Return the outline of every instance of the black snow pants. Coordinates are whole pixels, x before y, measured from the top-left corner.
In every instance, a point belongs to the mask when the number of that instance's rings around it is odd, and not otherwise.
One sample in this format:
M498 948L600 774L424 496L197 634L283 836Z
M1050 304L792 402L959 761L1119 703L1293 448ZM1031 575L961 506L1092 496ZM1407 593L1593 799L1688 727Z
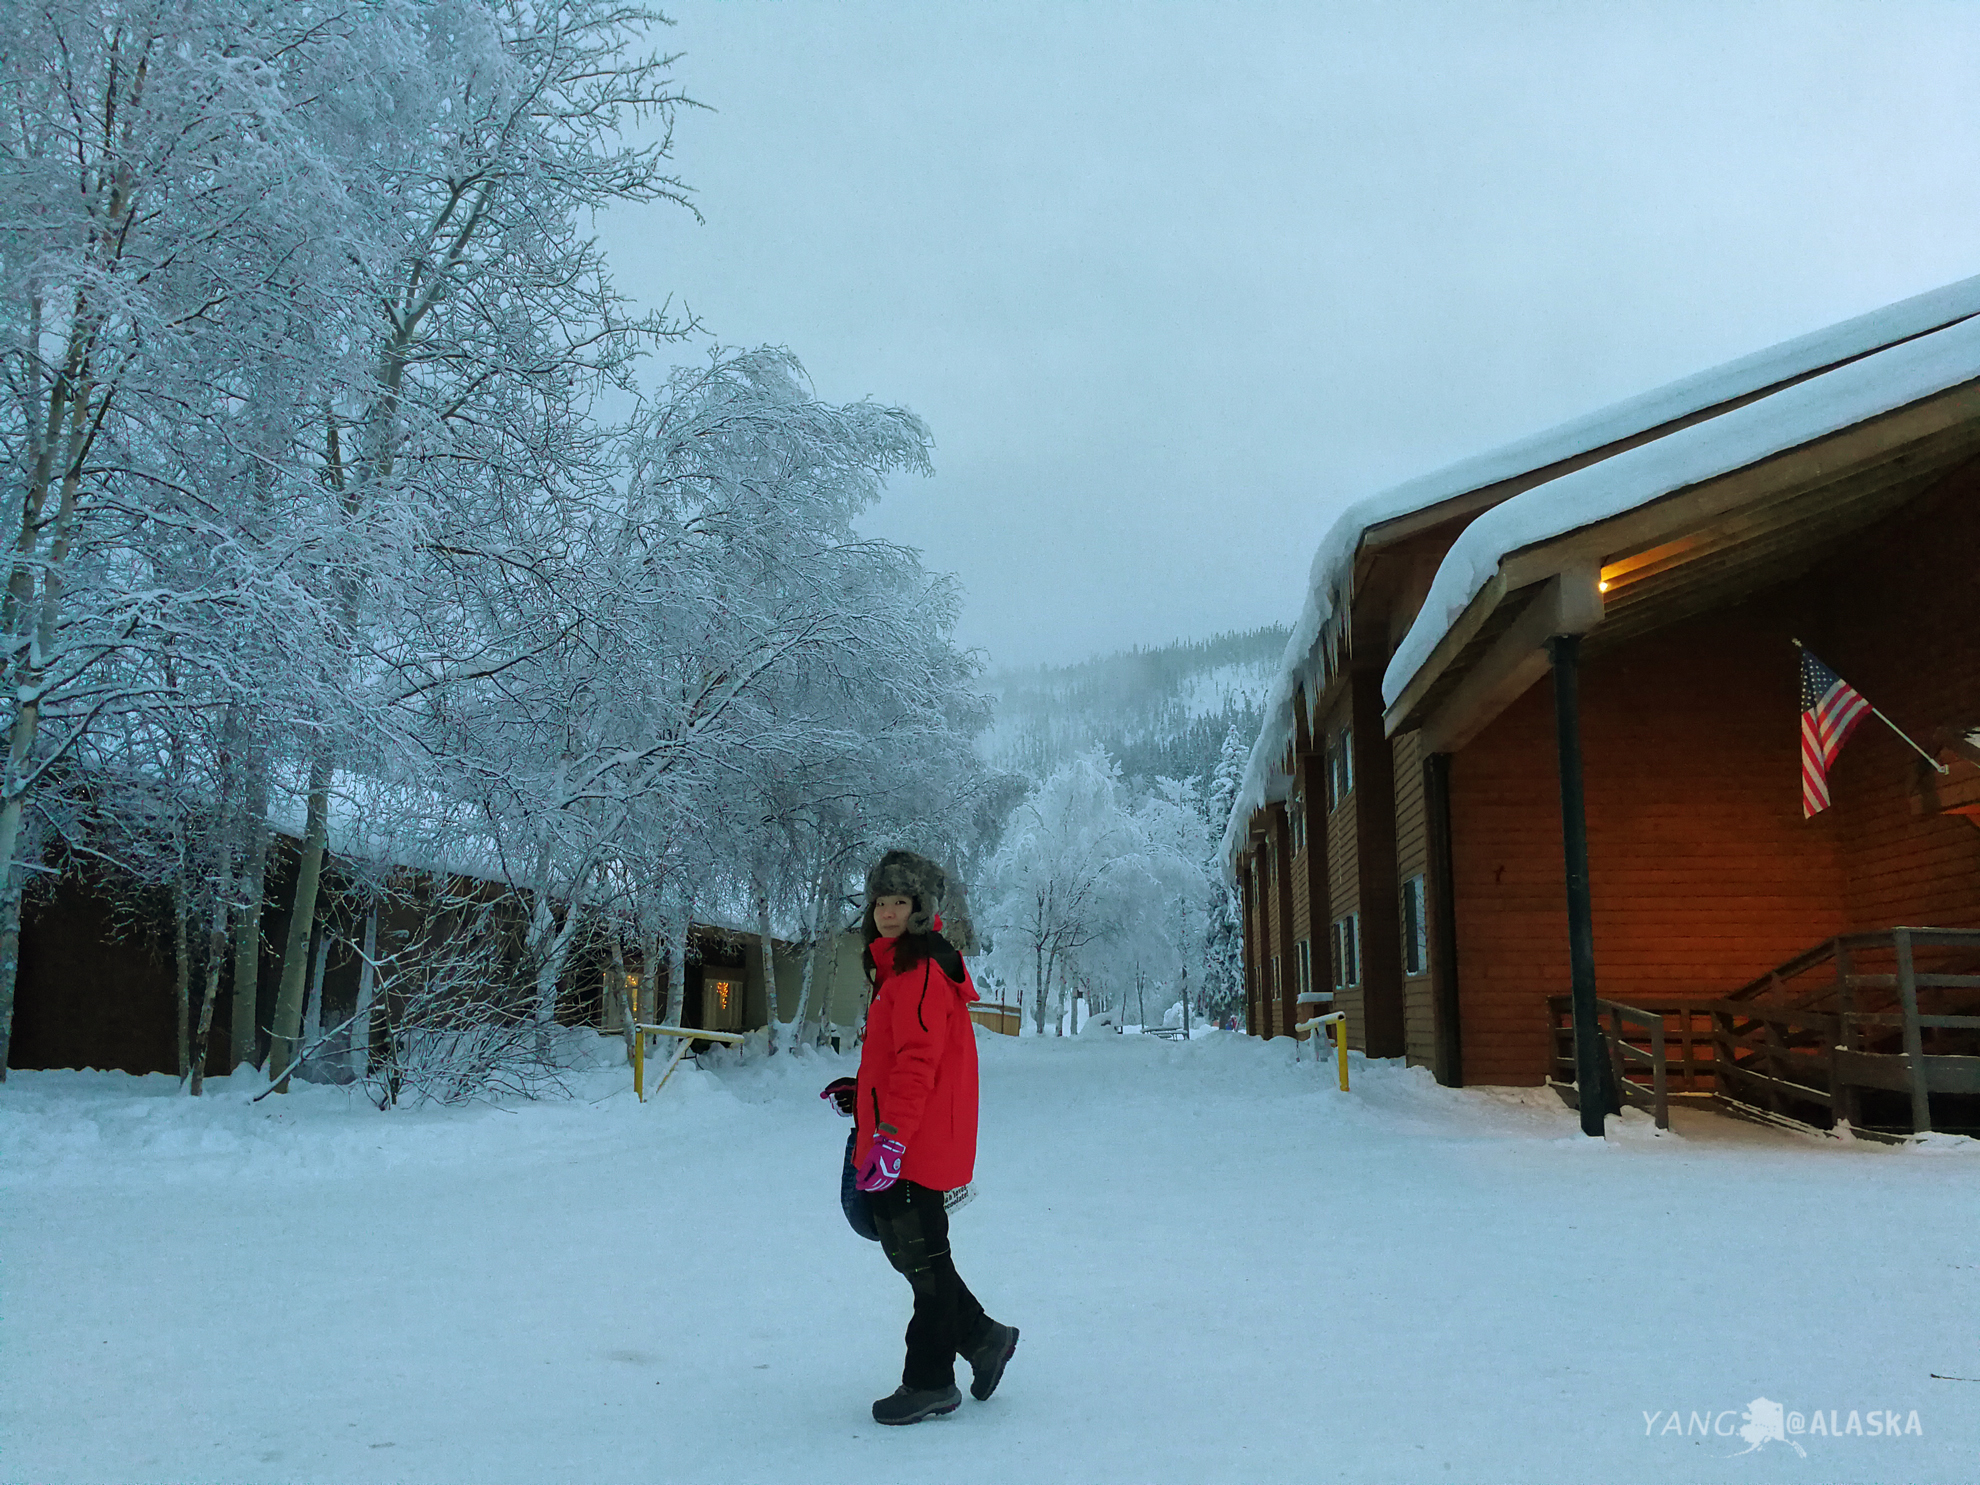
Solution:
M993 1323L957 1273L951 1254L943 1193L902 1179L884 1191L869 1194L871 1210L886 1258L911 1284L914 1300L912 1317L907 1328L903 1384L917 1391L954 1386L956 1355L969 1356L986 1341Z

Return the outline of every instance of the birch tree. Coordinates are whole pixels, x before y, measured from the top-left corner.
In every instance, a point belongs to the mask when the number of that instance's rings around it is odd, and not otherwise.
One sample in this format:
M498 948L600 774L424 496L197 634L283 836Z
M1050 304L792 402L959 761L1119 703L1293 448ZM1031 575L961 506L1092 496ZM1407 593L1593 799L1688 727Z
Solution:
M610 0L573 0L547 7L524 0L383 5L363 33L368 87L350 90L344 159L373 320L358 336L372 360L371 383L354 402L326 410L322 462L360 559L417 545L433 562L433 582L391 594L363 565L324 577L335 592L354 667L381 662L393 681L421 695L451 675L483 676L508 666L535 638L451 622L458 612L447 600L464 567L532 560L517 545L516 503L539 474L562 480L597 447L587 400L622 377L641 344L683 332L659 315L630 315L580 224L587 214L614 203L687 203L686 188L665 170L673 112L685 101L671 80L671 56L634 50L659 13ZM309 761L305 834L275 1015L272 1061L292 1049L302 1011L304 956L325 851L336 754L327 735ZM532 938L555 944L542 963L558 963L576 929L538 896ZM662 126L653 142L631 145L622 130L645 118Z
M1144 868L1141 840L1121 797L1118 767L1101 751L1093 748L1058 766L1014 812L988 870L994 896L989 914L1006 958L1015 948L1030 957L1036 1031L1042 1035L1053 980L1085 950L1116 933L1127 902L1124 892L1129 876Z
M157 458L157 433L212 405L212 384L252 351L264 322L314 295L313 263L294 224L317 214L297 207L321 181L298 120L307 90L293 86L329 32L313 4L52 2L14 10L0 65L0 360L9 398L0 453L13 538L0 630L7 680L7 751L0 779L0 1071L3 1078L17 972L24 823L50 773L104 714L147 700L143 666L112 664L156 644L160 602L155 590L87 578L109 549L101 525L139 521L175 472Z

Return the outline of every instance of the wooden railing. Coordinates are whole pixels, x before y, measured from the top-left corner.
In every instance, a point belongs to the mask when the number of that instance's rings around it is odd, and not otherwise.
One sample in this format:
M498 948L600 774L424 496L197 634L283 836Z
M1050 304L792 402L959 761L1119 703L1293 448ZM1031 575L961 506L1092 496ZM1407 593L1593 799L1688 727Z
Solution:
M1669 1128L1668 1107L1673 1093L1709 1093L1713 1058L1701 1054L1712 1047L1709 1022L1701 1023L1689 1004L1632 1005L1598 998L1597 1015L1613 1088L1622 1104L1650 1111L1658 1128ZM1548 997L1553 1045L1552 1085L1570 1091L1577 1080L1570 996Z
M1980 1095L1980 930L1900 928L1833 938L1723 998L1661 1000L1639 1004L1597 1002L1614 1079L1625 1103L1652 1108L1674 1096L1706 1096L1739 1111L1826 1129L1843 1120L1856 1130L1885 1137L1933 1129L1931 1095ZM1572 1086L1575 1074L1571 1007L1567 995L1549 999L1554 1084ZM1904 1115L1882 1093L1904 1094Z

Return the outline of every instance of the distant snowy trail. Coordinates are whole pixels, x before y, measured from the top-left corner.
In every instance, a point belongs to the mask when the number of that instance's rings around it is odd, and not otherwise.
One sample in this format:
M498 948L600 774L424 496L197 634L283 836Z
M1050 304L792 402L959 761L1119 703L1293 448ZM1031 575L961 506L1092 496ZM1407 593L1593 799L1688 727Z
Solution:
M1980 1257L1974 1241L1980 1154L1953 1140L1937 1151L1838 1145L1682 1114L1675 1137L1586 1141L1550 1095L1438 1089L1423 1073L1357 1065L1351 1095L1273 1046L1220 1034L1183 1047L1140 1037L984 1041L981 1197L955 1221L958 1266L994 1315L1020 1325L1024 1340L995 1399L906 1430L875 1427L866 1409L897 1380L908 1290L838 1214L835 1166L845 1127L813 1095L851 1060L816 1056L678 1078L655 1103L635 1104L624 1069L600 1069L573 1103L381 1115L329 1088L261 1102L173 1099L168 1079L17 1073L0 1092L0 1472L6 1481L758 1481L813 1485L973 1482L1975 1480L1980 1449L1980 1386L1929 1375L1980 1376ZM1737 1429L1757 1398L1782 1403L1802 1431L1750 1445Z

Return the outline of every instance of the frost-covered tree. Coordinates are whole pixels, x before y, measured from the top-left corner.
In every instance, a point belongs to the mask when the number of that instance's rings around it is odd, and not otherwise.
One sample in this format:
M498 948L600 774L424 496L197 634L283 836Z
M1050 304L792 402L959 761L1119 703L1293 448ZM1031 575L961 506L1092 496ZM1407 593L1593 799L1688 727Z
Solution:
M206 1038L231 1031L236 1066L269 1034L269 1073L279 1087L303 1055L326 855L414 862L506 878L524 926L505 977L529 984L528 1020L542 1033L579 946L590 938L666 973L675 1018L690 916L703 908L817 937L876 848L915 843L979 866L1009 789L970 749L986 715L973 660L953 644L958 591L905 548L860 536L855 524L891 477L928 469L928 432L903 408L817 399L788 351L720 352L651 386L640 360L688 327L622 303L585 228L601 205L688 200L665 166L676 92L666 58L637 49L654 13L604 0L371 0L352 8L237 0L53 0L26 13L0 63L0 347L10 398L0 442L17 534L0 634L11 680L0 821L0 1067L17 954L22 868L48 839L171 893L182 1065L197 1090ZM271 1027L254 1024L267 860L273 825L302 841ZM375 916L366 908L364 995L386 997ZM226 972L234 978L235 1025L212 1025ZM660 124L650 144L627 144L638 118ZM449 998L446 1018L493 1001Z
M354 396L325 409L322 477L339 498L348 563L318 568L349 636L349 666L378 675L385 703L425 697L446 681L500 675L548 642L542 628L509 629L514 606L484 603L510 583L542 585L543 541L567 537L551 500L594 483L608 435L590 419L590 403L609 385L622 386L641 345L680 331L657 317L629 315L584 228L591 213L614 202L686 202L684 187L664 169L678 94L666 56L633 50L658 13L612 0L440 0L380 5L358 36L366 85L342 91L327 136L338 143L368 318L351 331L371 374ZM271 1062L294 1044L303 1002L303 948L314 913L338 751L327 727L309 761L303 850L277 1008ZM533 925L532 941L544 966L559 963L575 922ZM415 551L427 559L409 585L385 582L373 559ZM625 126L648 117L663 125L652 142L628 144Z
M1012 813L988 870L990 897L984 916L994 925L1007 976L1017 955L1029 961L1036 1030L1043 1035L1051 990L1082 952L1118 933L1133 899L1128 887L1146 875L1145 843L1122 796L1118 767L1097 748L1074 756L1041 781Z
M331 183L306 125L317 68L342 35L334 15L305 1L276 7L245 0L56 0L12 10L0 64L0 369L9 393L0 451L13 538L0 630L7 671L7 752L0 783L0 1073L2 1077L17 966L22 856L39 795L95 724L114 714L164 704L173 667L200 669L222 652L198 636L202 593L151 582L143 553L176 503L212 510L234 493L207 489L206 470L185 461L238 408L256 368L288 357L280 327L335 319L339 277L320 226L331 219Z
M1209 916L1205 931L1203 1004L1213 1015L1226 1016L1243 998L1241 903L1235 891L1225 884L1221 861L1209 861ZM1213 843L1221 839L1241 785L1247 754L1241 735L1234 725L1226 735L1217 769L1206 795L1207 834Z
M1163 1009L1180 1001L1189 1020L1191 1004L1200 1003L1207 932L1213 918L1214 895L1221 890L1213 865L1214 841L1206 822L1199 781L1156 778L1136 811L1137 823L1145 844L1152 891L1145 911L1158 952L1139 956L1160 972L1165 992Z

